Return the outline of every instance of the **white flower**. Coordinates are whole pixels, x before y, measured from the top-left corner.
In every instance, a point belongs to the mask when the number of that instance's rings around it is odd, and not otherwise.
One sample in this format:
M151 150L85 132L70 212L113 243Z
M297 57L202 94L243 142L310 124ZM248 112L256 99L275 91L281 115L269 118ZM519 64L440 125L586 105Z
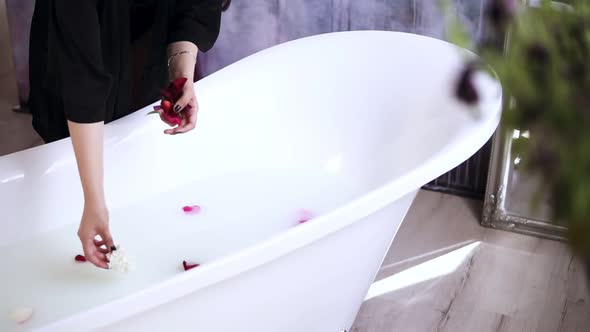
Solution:
M116 246L116 250L114 250L107 254L107 258L109 261L109 268L118 272L122 272L126 273L134 270L135 266L133 258L127 255L125 251L119 246Z

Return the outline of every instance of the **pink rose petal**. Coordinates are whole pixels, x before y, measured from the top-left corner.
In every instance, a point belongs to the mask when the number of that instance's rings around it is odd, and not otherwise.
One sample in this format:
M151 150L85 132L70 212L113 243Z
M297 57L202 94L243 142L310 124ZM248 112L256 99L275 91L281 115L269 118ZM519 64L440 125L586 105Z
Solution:
M298 222L300 224L307 222L313 218L313 212L310 211L305 209L301 209L298 213L299 213Z
M185 213L193 213L195 214L200 212L201 208L199 205L193 205L191 206L185 206L182 208Z
M33 308L29 307L19 307L12 309L12 310L9 315L10 319L15 322L22 325L23 324L30 320L33 315Z

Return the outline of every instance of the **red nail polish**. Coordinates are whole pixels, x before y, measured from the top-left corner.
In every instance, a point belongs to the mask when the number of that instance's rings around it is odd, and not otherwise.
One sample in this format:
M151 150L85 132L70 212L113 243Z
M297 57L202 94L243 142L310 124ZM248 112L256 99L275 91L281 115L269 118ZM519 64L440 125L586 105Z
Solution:
M80 262L85 262L88 260L82 255L76 255L75 257L75 261Z

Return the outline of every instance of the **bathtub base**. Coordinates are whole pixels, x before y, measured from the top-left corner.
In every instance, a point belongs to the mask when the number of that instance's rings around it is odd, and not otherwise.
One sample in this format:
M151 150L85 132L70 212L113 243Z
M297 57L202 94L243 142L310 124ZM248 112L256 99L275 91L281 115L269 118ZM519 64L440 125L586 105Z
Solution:
M317 242L294 252L289 255L234 278L185 296L177 300L103 328L103 331L181 331L194 328L203 331L302 332L338 332L350 329L366 294L417 192L414 191L372 215Z

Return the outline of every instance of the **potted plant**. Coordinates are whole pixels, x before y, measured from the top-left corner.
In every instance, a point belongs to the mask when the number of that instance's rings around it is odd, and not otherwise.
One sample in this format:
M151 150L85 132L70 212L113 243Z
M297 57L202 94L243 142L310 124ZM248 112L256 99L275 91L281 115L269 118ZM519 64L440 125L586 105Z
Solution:
M479 56L480 61L486 67L468 62L456 89L457 97L468 103L476 102L477 94L470 82L471 77L477 68L491 68L501 81L507 100L502 119L504 125L510 128L529 130L531 134L527 143L515 147L529 171L539 174L542 180L540 191L549 193L552 204L552 220L568 227L569 242L573 251L581 257L585 257L588 278L590 282L590 0L573 0L561 2L524 0L490 0L486 9L487 33L479 43L471 42L460 23L450 15L448 23L449 39L463 47L471 47Z

